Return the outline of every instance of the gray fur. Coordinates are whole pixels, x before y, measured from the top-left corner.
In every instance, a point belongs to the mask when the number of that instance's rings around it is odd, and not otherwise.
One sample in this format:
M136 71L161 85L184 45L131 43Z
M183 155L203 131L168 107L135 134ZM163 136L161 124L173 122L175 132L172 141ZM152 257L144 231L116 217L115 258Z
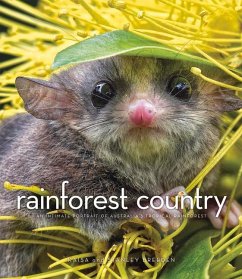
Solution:
M62 111L62 118L58 120L55 113L54 120L37 119L31 115L25 114L14 117L4 122L0 128L0 215L15 215L25 218L26 222L11 222L0 229L1 238L14 237L13 232L16 228L31 229L50 224L60 224L61 221L45 218L44 211L35 211L29 212L26 208L16 211L16 196L22 194L3 190L4 181L19 184L40 186L59 196L62 182L67 180L71 183L66 188L66 195L94 196L101 195L107 196L114 195L119 196L121 187L125 188L130 208L140 194L157 195L177 186L182 185L186 186L206 164L219 139L219 111L214 109L214 103L208 95L218 89L194 78L189 72L191 66L176 62L150 58L117 57L75 66L52 77L51 82L63 92L67 92L74 100L69 107L73 106L73 113ZM156 129L149 133L139 130L129 132L130 128L126 121L125 108L130 98L135 94L148 94L165 103L163 107L159 104L160 113ZM0 245L0 255L1 276L18 276L34 273L36 259L41 251L25 245L14 246ZM76 218L72 224L94 239L108 239L112 232L123 218L112 218L113 212L106 210L101 212L92 207L87 213L82 208L78 214L92 213L98 215L93 218ZM193 97L187 104L167 94L165 89L168 78L174 74L186 75L193 87ZM90 95L96 83L101 80L111 81L118 95L104 108L99 111L91 105ZM212 174L207 179L203 187L208 188L215 186L216 175ZM44 118L42 113L36 117L51 119L51 113ZM23 88L18 88L25 100ZM30 262L29 266L23 266L23 262ZM128 212L117 211L122 215ZM106 214L105 219L99 214ZM35 217L42 214L43 218Z

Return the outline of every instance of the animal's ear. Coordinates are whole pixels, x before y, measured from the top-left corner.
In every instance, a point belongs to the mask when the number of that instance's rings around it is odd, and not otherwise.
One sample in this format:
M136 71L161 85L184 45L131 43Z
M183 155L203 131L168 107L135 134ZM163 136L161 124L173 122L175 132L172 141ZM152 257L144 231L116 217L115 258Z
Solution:
M211 102L212 108L217 111L226 112L231 111L238 110L242 108L242 99L237 96L231 91L226 91L224 92L220 90L215 91L217 92L212 92L211 95L212 95Z
M63 119L67 114L72 114L75 110L75 103L73 99L73 94L62 89L56 84L49 81L40 80L36 79L22 77L18 77L15 82L16 87L20 95L24 102L25 108L28 112L37 118L51 120Z

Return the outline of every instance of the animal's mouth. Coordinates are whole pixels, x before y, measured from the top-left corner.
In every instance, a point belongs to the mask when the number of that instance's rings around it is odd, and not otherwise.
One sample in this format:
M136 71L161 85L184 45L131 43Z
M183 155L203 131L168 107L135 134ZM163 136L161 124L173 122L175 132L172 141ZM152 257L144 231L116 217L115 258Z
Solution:
M162 129L158 127L145 127L139 126L141 127L131 127L126 133L127 136L139 137L142 136L149 137L156 136L161 136L163 133Z

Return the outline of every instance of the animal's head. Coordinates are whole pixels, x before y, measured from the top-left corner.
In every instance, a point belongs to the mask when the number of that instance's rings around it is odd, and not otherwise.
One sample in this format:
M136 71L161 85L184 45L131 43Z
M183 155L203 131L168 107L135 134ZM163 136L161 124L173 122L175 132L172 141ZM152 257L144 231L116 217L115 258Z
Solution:
M213 137L218 135L217 118L222 112L240 109L242 105L242 100L227 90L222 89L206 82L194 76L190 71L192 64L169 60L151 58L131 57L121 56L77 65L54 76L48 81L19 77L16 81L16 86L20 95L24 101L26 110L37 118L64 122L77 130L102 152L113 155L122 153L125 157L137 160L144 158L150 158L159 153L172 151L178 147L182 152L192 144L194 148L200 149L213 141ZM210 69L202 69L209 72L210 76L219 78L219 74Z

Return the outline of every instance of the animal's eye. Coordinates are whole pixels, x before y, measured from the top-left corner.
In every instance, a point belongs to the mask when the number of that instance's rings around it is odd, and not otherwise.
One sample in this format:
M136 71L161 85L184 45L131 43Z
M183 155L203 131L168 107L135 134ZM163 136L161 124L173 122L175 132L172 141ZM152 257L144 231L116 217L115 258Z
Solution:
M97 83L92 93L91 98L93 106L97 108L103 108L115 95L115 93L112 87L108 82L102 81L98 83Z
M191 98L192 92L192 90L191 85L187 79L181 76L176 76L172 78L171 79L168 83L167 89L168 93L169 94L181 100L187 101Z

